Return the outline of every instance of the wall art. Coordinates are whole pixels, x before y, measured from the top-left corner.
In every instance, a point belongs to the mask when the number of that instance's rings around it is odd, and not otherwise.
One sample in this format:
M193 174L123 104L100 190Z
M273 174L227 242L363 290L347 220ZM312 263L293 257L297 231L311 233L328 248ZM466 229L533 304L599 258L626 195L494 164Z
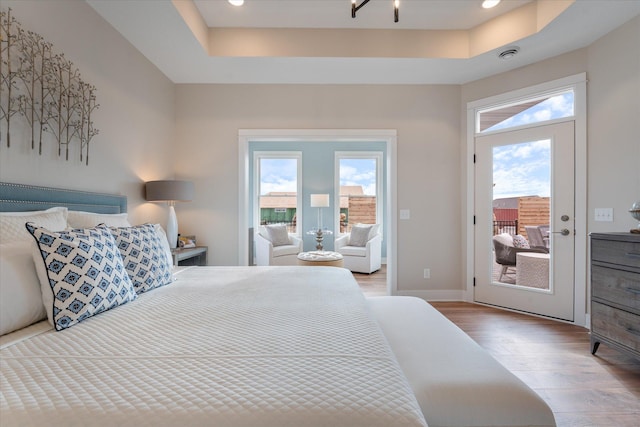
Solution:
M96 88L81 78L80 71L61 53L55 53L52 44L35 32L24 29L9 9L0 11L0 145L10 147L17 143L11 139L11 126L26 123L27 131L26 140L16 142L29 144L31 149L41 155L43 151L43 144L56 143L58 156L69 160L71 156L77 155L80 161L88 165L90 141L100 131L94 127L92 114L99 106L96 101Z

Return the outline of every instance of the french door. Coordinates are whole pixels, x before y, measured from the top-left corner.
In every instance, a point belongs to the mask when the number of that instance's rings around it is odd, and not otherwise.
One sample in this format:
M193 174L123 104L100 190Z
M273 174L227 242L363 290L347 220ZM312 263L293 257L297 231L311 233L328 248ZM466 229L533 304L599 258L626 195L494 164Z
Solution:
M574 321L574 279L575 235L574 121L557 123L475 137L475 247L474 272L475 278L474 301L570 321Z

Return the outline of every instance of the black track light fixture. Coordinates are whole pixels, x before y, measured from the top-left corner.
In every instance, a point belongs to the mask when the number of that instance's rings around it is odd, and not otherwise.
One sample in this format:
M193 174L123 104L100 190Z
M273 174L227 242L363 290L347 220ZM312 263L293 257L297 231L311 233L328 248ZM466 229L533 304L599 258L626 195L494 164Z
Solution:
M356 4L358 0L352 0L352 5L351 12L352 18L356 18L356 12L369 2L371 0L362 0L362 2L358 5ZM391 0L393 1L394 9L394 22L398 23L399 19L399 0Z

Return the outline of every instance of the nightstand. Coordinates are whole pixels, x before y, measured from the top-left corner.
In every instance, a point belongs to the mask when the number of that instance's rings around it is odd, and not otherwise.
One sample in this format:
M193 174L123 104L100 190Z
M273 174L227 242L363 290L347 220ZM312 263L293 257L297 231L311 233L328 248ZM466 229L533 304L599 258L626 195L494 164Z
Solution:
M208 246L197 246L192 248L177 248L171 250L174 266L194 266L192 265L207 266L207 260Z

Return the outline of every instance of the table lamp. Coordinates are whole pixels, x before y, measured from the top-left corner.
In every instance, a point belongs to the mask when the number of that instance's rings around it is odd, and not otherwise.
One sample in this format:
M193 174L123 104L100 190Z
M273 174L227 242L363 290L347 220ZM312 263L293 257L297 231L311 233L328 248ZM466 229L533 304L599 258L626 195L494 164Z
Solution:
M318 250L323 250L323 246L322 243L323 239L322 218L322 208L330 206L329 194L310 194L310 206L313 208L318 208L318 224L316 234L316 239L317 243L316 248Z
M192 200L194 192L194 187L193 182L176 180L162 180L160 181L151 181L146 183L146 200L153 202L163 201L168 203L169 207L169 216L166 231L169 244L171 248L177 248L178 232L178 224L174 206L177 201L183 202Z

